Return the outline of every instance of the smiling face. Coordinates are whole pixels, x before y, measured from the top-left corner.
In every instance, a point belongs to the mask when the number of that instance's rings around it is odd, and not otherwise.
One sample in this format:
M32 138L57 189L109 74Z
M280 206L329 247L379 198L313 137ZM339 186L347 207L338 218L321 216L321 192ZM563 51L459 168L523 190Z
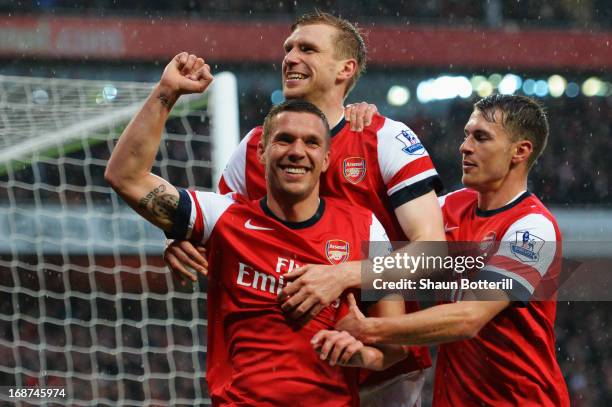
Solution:
M275 116L270 124L270 132L265 138L265 145L261 142L258 150L261 160L265 165L266 177L268 191L286 203L292 203L305 200L314 195L318 196L318 190L320 174L328 168L328 147L329 141L328 130L320 117L312 113L304 112L283 111Z
M510 171L515 150L515 144L507 130L501 125L501 114L498 110L494 116L495 122L487 121L482 112L476 109L471 115L465 127L465 138L460 147L460 151L463 157L462 164L462 183L466 186L481 192L499 189L508 175Z
M336 58L334 39L338 36L338 28L325 24L299 25L287 39L284 44L285 54L282 65L283 85L283 91L286 99L304 99L316 104L321 98L325 98L329 91L337 86L341 86L340 92L345 92L347 84L342 82L344 78L343 71L346 61Z

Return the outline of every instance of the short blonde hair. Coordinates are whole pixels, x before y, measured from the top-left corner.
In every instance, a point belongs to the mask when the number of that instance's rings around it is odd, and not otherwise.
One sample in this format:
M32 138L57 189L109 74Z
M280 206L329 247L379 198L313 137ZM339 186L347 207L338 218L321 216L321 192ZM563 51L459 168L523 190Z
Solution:
M338 33L334 41L336 45L335 53L335 57L341 59L352 58L357 61L357 69L355 75L349 80L347 88L345 92L345 97L353 89L359 78L366 68L367 56L366 46L361 32L357 27L346 20L327 13L317 10L313 13L307 14L298 17L291 27L292 32L300 26L323 24L331 26L337 29Z

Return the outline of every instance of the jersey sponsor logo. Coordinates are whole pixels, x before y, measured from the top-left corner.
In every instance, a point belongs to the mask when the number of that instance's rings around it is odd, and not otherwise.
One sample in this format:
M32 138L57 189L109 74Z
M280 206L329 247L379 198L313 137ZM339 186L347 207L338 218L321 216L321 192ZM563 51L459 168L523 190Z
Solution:
M540 257L539 253L544 245L544 240L532 234L528 231L517 231L515 235L515 239L514 243L511 243L511 252L520 260L524 262L538 262Z
M343 160L343 174L346 180L353 184L356 184L363 180L366 174L366 162L364 158L360 157L349 157Z
M415 133L409 129L401 131L395 138L401 142L404 146L401 150L410 155L420 155L424 154L425 150L422 144L419 140Z
M481 241L479 247L482 253L488 253L494 245L496 237L496 233L493 231L489 231L484 237Z
M326 255L329 261L334 265L339 264L345 262L349 258L350 252L350 246L348 242L341 240L337 239L333 239L326 242Z
M249 287L257 291L270 294L276 296L281 292L285 285L285 282L282 275L278 276L278 279L275 275L260 271L245 263L239 262L238 272L236 276L236 283L238 286Z
M252 219L248 219L245 223L244 225L246 229L255 230L267 231L271 231L275 229L259 226L252 224Z

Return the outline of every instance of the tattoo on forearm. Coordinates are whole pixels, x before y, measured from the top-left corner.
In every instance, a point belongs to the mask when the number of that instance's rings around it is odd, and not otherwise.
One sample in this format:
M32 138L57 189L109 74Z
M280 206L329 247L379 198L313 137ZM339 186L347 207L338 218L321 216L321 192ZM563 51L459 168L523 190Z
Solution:
M160 93L157 97L164 106L169 109L172 109L174 102L171 101L169 97L162 93Z
M138 202L139 207L148 210L151 215L159 222L165 223L173 221L179 204L179 197L171 194L167 192L167 187L163 184L161 184L152 190Z
M178 205L179 201L179 197L169 194L162 194L164 195L157 196L152 199L151 206L151 211L154 216L159 219L163 219L170 220L174 219Z
M162 194L166 191L166 186L162 184L157 187L151 191L144 197L139 201L139 206L142 208L146 208L147 204L154 198Z

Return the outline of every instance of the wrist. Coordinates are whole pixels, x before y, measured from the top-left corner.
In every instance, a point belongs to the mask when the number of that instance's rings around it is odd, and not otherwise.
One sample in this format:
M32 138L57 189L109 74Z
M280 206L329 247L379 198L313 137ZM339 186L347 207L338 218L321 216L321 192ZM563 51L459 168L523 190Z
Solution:
M180 96L177 91L169 86L159 83L156 87L154 94L155 98L165 107L170 111Z
M352 288L360 288L361 283L361 279L360 262L351 261L353 262L343 263L343 273L338 273L338 281L341 285L344 290Z
M368 317L363 320L362 325L362 338L361 340L365 343L371 344L375 344L379 343L381 339L379 335L380 324L381 320L380 318L372 317Z

